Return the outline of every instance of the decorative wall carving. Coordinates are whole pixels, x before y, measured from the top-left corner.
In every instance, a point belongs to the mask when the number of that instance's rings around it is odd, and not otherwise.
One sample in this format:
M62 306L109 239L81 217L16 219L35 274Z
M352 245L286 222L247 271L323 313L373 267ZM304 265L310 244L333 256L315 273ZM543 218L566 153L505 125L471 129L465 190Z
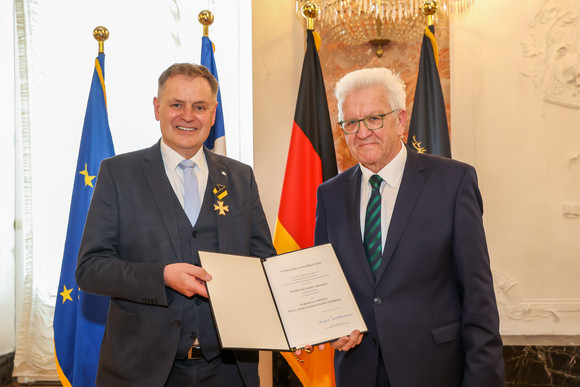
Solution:
M558 337L580 337L580 326L576 323L580 317L580 300L571 298L565 299L526 299L522 297L518 289L518 282L504 273L493 270L494 285L501 322L502 335L509 336L527 335L532 336L546 336L543 341L548 344L559 343Z
M545 101L570 108L580 108L580 5L577 1L549 0L542 3L528 21L529 29L529 38L521 43L523 56L528 60L528 68L521 73L530 79L534 86L543 90Z
M508 317L514 320L530 320L536 318L548 318L557 323L560 319L557 313L553 310L535 306L530 303L523 301L521 296L517 288L518 282L510 278L495 269L493 272L494 284L498 306L501 312L503 308L502 317Z

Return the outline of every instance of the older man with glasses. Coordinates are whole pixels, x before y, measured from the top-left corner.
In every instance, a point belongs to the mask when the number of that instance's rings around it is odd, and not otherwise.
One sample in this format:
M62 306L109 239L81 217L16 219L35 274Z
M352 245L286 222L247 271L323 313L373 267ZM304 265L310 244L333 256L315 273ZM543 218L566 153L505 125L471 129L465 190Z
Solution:
M315 244L332 243L368 327L368 333L354 332L331 343L336 350L335 367L337 386L502 386L504 375L499 321L482 219L483 205L474 168L461 162L411 151L401 141L407 119L405 86L400 77L384 67L354 71L341 79L336 86L339 121L350 151L359 164L319 186L315 238Z

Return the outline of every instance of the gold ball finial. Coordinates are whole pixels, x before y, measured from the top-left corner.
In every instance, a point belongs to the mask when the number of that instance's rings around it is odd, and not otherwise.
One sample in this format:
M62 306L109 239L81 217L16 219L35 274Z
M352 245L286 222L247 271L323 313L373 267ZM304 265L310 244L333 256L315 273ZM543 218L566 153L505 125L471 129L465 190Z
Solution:
M314 19L318 16L319 12L319 6L315 3L311 2L307 2L302 8L302 14L307 20L307 29L312 30L314 29Z
M198 15L198 20L202 25L207 26L211 25L214 21L214 17L212 12L208 10L202 10Z
M306 18L311 18L313 19L317 17L319 12L319 7L316 3L308 2L302 8L302 15Z
M109 38L109 32L107 28L102 26L99 26L94 29L93 34L94 38L98 41L100 42L104 41L103 42Z
M93 38L99 42L99 54L104 52L104 41L106 41L109 37L109 32L107 28L102 26L97 26L93 31Z
M213 13L211 11L207 10L202 10L198 15L198 19L199 23L203 25L203 36L208 36L209 28L209 26L213 23L214 19Z
M437 12L439 6L437 0L426 0L421 8L424 15L428 16L433 15Z

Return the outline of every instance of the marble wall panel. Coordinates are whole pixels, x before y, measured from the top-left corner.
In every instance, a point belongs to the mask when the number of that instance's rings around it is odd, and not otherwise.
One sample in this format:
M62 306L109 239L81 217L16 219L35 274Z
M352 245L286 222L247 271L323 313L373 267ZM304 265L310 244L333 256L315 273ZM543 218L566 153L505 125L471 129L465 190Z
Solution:
M580 386L580 348L576 346L506 346L504 349L504 358L506 370L505 387L533 387L540 386L544 387L561 386Z

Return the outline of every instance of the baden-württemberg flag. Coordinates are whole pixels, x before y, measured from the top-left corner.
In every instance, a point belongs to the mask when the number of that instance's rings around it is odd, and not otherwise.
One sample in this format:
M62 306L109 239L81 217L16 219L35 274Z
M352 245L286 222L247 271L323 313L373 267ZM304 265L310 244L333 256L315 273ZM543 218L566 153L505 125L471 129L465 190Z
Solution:
M217 108L215 122L208 137L204 143L207 148L214 151L214 152L222 155L226 155L225 129L221 97L221 86L218 90L217 99L218 103ZM203 36L202 39L201 60L201 64L209 69L209 70L219 82L218 74L214 54L213 44L208 36Z
M80 291L75 280L77 257L86 218L101 161L115 154L108 121L104 76L104 54L100 54L95 61L95 67L86 111L75 176L66 238L54 319L54 334L57 368L62 386L94 386L97 372L99 354L108 310L109 298L90 294Z
M434 30L433 25L425 28L420 57L419 70L407 142L410 148L420 153L434 154L447 157L451 157L448 127L445 105L437 66L438 58L436 39L433 34Z

